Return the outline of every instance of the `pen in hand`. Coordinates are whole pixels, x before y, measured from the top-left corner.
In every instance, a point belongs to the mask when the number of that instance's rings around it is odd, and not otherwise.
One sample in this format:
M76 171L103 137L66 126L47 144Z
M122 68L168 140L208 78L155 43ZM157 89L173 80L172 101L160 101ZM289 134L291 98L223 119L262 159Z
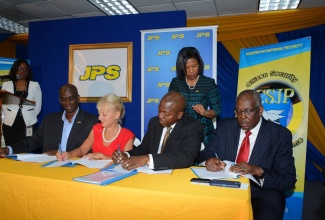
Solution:
M62 161L64 161L64 158L62 156L62 150L60 142L59 144L59 148L60 154Z
M118 162L121 163L121 159L120 161L121 155L120 144L118 144L118 150L117 148L118 152Z
M120 149L120 144L118 144L118 154L119 158L121 155L120 152L121 154Z
M215 153L215 157L218 159L219 159L217 153ZM222 168L223 172L225 170L225 166L222 164L223 165Z

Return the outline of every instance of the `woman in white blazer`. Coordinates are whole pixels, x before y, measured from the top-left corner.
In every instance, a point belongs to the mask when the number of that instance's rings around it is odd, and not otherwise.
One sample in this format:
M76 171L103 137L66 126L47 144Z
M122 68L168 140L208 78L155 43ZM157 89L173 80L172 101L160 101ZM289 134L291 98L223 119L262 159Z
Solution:
M42 93L38 82L31 81L32 77L32 71L30 66L28 62L24 60L16 60L12 66L9 73L10 81L4 82L1 89L35 102L35 106L28 105L6 104L2 104L3 124L3 134L6 146L13 144L20 140L24 139L28 136L32 135L36 128L37 116L40 112L42 103Z

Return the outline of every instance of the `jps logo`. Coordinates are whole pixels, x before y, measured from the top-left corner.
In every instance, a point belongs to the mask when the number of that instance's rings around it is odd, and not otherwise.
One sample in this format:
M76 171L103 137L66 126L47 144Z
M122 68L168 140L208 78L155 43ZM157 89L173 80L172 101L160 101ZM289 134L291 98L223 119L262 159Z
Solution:
M206 37L210 37L210 32L198 32L196 38Z
M148 98L147 102L145 103L159 103L159 98Z
M204 65L204 70L209 70L210 69L210 65L208 64L206 65Z
M116 65L111 65L107 67L100 65L95 65L93 66L86 66L85 74L81 76L80 76L79 80L81 81L92 80L96 80L97 76L101 76L101 75L107 80L115 80L119 78L121 69L120 66Z
M170 53L170 50L159 50L157 54L157 56L168 55L166 56L170 55L171 51Z
M170 84L169 82L159 82L156 87L160 88L163 87L167 87L168 88Z
M182 39L186 36L183 34L173 34L171 38L172 39Z
M147 40L151 41L152 40L159 40L160 38L160 36L158 35L150 35L152 36L148 36L147 39Z
M156 66L150 66L147 68L147 72L154 72L152 71L156 72L160 70L160 67L158 66L154 67Z

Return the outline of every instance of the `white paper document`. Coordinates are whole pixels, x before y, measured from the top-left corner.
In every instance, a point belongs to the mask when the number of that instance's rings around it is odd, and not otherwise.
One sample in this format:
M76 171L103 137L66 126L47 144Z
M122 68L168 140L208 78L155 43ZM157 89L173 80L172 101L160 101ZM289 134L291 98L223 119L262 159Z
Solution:
M9 155L5 157L16 160L19 160L25 162L31 162L42 163L50 161L56 160L56 156L50 156L46 154L12 154L14 155Z
M74 160L70 159L63 161L56 161L52 163L50 163L44 166L45 167L56 167L65 166L72 167L78 164L85 166L89 168L103 168L107 165L113 161L111 160L90 160L87 158L80 158L82 159Z
M171 174L173 170L174 169L163 170L159 171L155 171L151 169L148 168L148 166L142 166L144 167L139 167L135 169L138 173L155 174ZM121 171L125 171L127 170L123 169L121 164L117 165L111 170Z
M260 183L250 174L246 174L244 175L236 173L229 171L229 168L235 164L234 162L228 161L225 160L226 166L224 170L217 172L215 172L207 171L205 167L201 168L191 168L192 170L198 177L208 179L214 179L233 178L239 178L239 176L242 176L250 179L256 183L256 184L260 185Z

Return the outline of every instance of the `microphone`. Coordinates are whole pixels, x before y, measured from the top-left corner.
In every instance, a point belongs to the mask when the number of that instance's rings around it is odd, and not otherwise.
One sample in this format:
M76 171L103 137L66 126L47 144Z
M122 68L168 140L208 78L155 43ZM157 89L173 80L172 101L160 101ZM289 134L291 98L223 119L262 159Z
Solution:
M16 79L18 80L22 78L21 77L20 75L16 75Z

